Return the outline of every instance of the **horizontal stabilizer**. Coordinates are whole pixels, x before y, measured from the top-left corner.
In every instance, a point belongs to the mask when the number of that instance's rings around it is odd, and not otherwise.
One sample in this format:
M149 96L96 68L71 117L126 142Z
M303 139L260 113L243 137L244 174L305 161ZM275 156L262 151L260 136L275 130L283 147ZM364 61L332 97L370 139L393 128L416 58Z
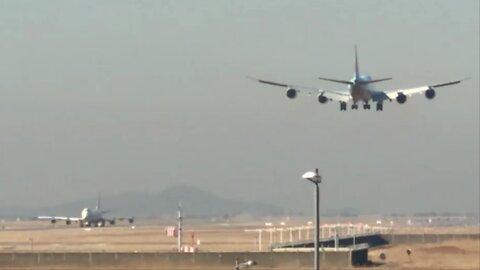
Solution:
M253 80L255 80L261 83L268 84L276 86L285 87L290 87L290 86L286 84L280 83L264 80L259 79L249 76L246 77Z
M351 85L353 85L353 82L349 81L342 80L332 79L320 77L318 77L318 79L328 81L339 83Z
M364 81L361 81L358 83L367 84L379 82L390 80L393 78L381 78L383 79L368 80Z

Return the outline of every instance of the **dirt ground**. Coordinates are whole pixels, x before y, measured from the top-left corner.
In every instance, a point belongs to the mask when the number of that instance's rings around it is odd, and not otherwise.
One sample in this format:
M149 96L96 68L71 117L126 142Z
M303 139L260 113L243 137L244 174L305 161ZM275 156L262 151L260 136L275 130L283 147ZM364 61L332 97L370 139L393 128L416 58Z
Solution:
M31 251L56 252L160 252L175 251L177 238L166 236L165 226L148 223L137 223L134 227L126 226L95 228L88 228L68 227L60 224L55 227L43 222L30 221L26 222L7 224L4 230L0 230L0 252L26 252ZM395 245L378 248L369 252L369 258L378 265L372 268L384 269L476 269L480 269L480 242L476 240L461 240L430 244ZM198 224L184 227L184 244L197 247L199 251L207 252L224 251L258 251L258 233L246 232L244 230L259 228L258 224ZM449 227L416 229L420 233L479 233L479 227L457 228ZM263 250L267 252L270 239L270 234L263 233ZM54 268L50 267L44 269L73 270L76 268ZM280 236L273 234L272 242L278 241ZM384 261L378 257L382 252L387 256ZM155 266L147 267L134 269L156 269ZM402 231L408 233L414 233L412 229ZM407 255L406 249L412 250L411 255ZM250 269L266 269L260 267Z
M393 245L387 247L369 251L369 256L370 260L384 264L378 269L473 269L480 269L480 241L476 240L463 240L459 241L449 241L436 244ZM380 253L384 253L387 257L384 261L379 258ZM411 254L407 255L407 249L411 249Z

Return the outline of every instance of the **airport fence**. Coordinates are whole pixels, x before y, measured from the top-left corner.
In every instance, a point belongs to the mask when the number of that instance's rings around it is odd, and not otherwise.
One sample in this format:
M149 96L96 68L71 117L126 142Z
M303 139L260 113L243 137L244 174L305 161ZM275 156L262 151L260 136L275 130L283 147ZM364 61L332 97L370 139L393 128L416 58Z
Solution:
M382 234L382 237L391 244L425 244L438 243L448 241L473 240L480 240L480 234Z
M80 267L85 268L108 267L133 267L142 267L155 266L155 269L168 269L172 266L197 267L205 267L205 269L212 269L224 267L233 267L236 257L240 257L240 261L253 260L263 269L276 268L282 269L284 265L296 269L311 266L313 261L313 252L245 252L241 253L237 252L218 252L214 253L0 253L0 269L8 269L11 267L28 267L32 268L39 267ZM351 250L331 252L322 252L320 258L322 264L334 267L349 267L367 259L366 250L356 252Z

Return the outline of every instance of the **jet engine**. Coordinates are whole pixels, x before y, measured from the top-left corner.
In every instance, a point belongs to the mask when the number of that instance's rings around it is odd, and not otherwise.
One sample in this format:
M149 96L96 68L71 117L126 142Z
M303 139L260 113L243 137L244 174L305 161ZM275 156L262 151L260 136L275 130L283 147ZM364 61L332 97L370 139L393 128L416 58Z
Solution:
M328 98L324 96L321 94L319 95L318 96L318 101L322 104L324 104L328 102Z
M54 220L53 218L51 221L52 224L55 224L56 222L55 218Z
M111 220L109 221L110 225L115 225L115 220Z
M397 102L400 104L402 104L406 102L407 98L407 96L402 93L399 93L397 97L396 98Z
M425 92L425 96L429 99L433 99L435 97L435 93L436 94L434 89L430 88Z
M128 221L129 223L133 223L134 222L134 218L132 217L128 219Z
M287 88L286 95L288 98L292 99L296 98L297 94L297 90L293 89L294 88L289 88L288 90Z
M70 225L71 224L71 220L67 219L66 221L66 225Z

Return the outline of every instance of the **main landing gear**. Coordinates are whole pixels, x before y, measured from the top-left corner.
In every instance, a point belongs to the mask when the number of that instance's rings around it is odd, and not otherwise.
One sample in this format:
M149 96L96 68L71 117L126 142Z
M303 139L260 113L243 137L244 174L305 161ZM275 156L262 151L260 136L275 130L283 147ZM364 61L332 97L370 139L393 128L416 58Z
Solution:
M347 103L345 102L340 102L340 111L346 111L347 109ZM358 110L358 104L355 103L351 105L351 109L354 110ZM365 109L370 109L370 105L368 104L364 104L363 107Z
M346 111L347 109L347 103L345 102L340 102L340 111ZM381 102L377 102L376 105L376 111L383 111L383 103ZM362 105L364 110L369 110L371 109L371 105L369 103L366 103ZM351 109L354 110L358 110L358 104L354 103L351 105Z
M365 110L369 110L370 108L370 104L366 103L363 105L363 109ZM351 105L352 110L358 110L358 104L355 103Z

